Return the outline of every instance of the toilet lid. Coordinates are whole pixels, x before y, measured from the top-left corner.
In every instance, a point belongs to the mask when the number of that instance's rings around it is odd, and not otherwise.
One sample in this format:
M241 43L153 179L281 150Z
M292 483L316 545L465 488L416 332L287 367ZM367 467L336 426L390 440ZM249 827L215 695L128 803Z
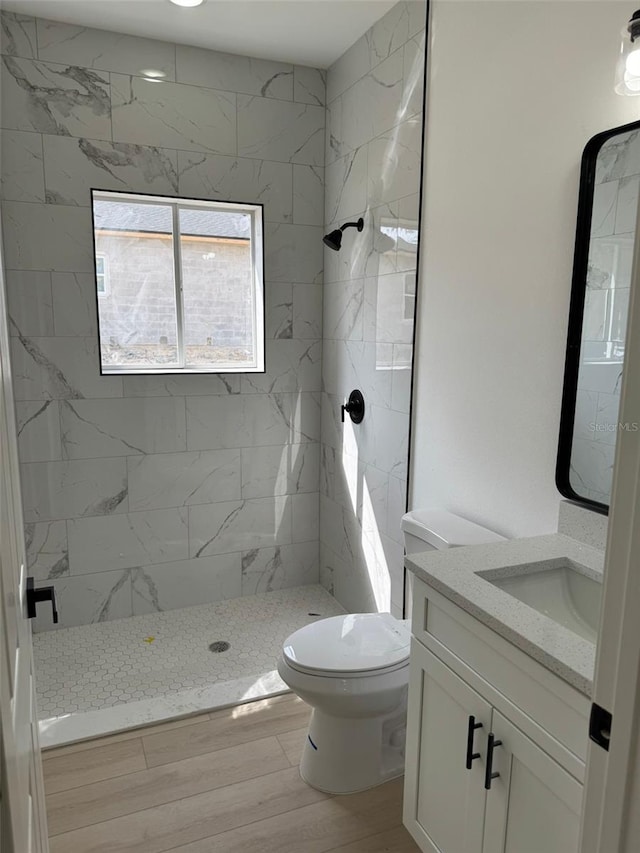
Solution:
M387 613L373 614L350 614L323 619L302 628L290 635L285 641L283 650L285 659L297 670L329 673L334 672L367 672L389 668L409 658L410 632L407 626Z

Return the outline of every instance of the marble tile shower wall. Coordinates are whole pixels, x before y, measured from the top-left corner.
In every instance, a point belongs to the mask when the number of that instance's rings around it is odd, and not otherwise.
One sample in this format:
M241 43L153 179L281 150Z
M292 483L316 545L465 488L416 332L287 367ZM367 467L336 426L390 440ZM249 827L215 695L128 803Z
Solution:
M347 230L340 253L325 249L321 479L321 581L349 611L402 611L403 550L400 520L405 509L411 381L419 193L422 147L424 52L426 3L417 1L398 3L337 61L328 71L325 222L328 231L362 215L366 223L362 234ZM366 402L366 416L360 425L340 421L340 405L352 389L360 387Z
M30 571L39 580L53 580L60 601L61 625L80 624L314 582L318 579L318 528L324 190L325 74L314 69L229 55L5 13L2 17L2 209L25 515ZM98 368L89 192L90 187L265 203L268 335L266 375L100 377ZM140 75L147 67L165 72L164 83L151 83ZM39 625L51 628L48 616Z

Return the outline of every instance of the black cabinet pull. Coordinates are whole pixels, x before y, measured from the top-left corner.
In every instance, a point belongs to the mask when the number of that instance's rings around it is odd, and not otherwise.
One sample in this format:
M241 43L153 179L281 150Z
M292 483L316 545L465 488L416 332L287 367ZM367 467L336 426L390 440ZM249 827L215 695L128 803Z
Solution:
M483 723L476 722L475 716L471 715L468 720L467 746L466 757L466 769L471 770L473 760L479 758L481 754L478 752L473 753L474 743L474 734L475 730L483 727Z
M485 778L484 788L490 791L492 780L500 776L499 772L493 772L493 758L494 748L502 745L502 741L495 739L494 733L489 733L487 744L487 754Z
M50 601L52 606L53 623L58 623L58 614L56 602L55 590L53 586L35 588L34 577L28 577L26 584L26 596L27 612L28 618L34 618L36 615L37 604L44 601Z

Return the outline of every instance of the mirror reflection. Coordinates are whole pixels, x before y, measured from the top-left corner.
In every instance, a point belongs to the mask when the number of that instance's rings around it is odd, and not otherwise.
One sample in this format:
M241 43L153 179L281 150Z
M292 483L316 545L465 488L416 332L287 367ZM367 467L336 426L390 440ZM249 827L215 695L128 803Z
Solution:
M606 512L609 507L616 440L621 429L635 427L619 423L619 408L640 180L640 122L597 135L587 144L583 158L564 395L558 466L558 486L564 495Z

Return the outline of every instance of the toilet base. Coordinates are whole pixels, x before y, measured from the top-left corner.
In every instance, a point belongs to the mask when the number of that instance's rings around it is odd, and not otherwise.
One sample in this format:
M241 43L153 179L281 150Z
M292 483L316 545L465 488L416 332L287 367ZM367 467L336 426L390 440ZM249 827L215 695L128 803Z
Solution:
M300 764L300 775L307 784L321 791L334 794L349 794L375 787L404 774L406 719L406 691L404 702L390 713L379 717L360 718L354 717L337 717L317 709L313 710Z

